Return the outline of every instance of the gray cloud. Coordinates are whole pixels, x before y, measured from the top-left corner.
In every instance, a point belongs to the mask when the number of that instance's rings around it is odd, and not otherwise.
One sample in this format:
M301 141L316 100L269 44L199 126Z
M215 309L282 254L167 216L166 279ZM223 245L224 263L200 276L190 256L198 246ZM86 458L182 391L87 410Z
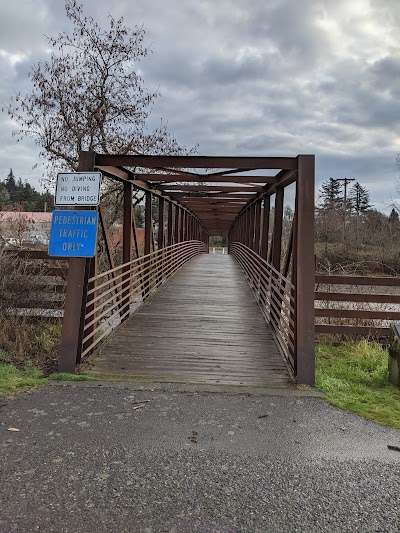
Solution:
M398 29L400 22L398 0L360 0L354 3L343 0L271 0L267 2L260 0L188 0L184 2L159 0L84 0L85 12L104 24L110 12L116 19L123 15L128 26L145 25L147 42L154 52L137 65L149 90L160 89L162 97L156 101L149 124L150 129L156 127L162 117L181 143L190 146L199 143L200 153L214 155L295 155L299 153L316 153L318 183L332 176L354 177L370 188L375 205L395 194L394 181L398 173L395 159L400 147L399 115L400 109L400 62ZM14 87L24 93L30 88L27 77L31 64L46 54L44 34L53 35L69 27L64 14L63 0L19 0L18 5L3 2L0 9L0 101L8 101ZM40 171L30 171L37 159L38 150L29 142L16 145L11 137L12 126L3 114L0 132L0 176L5 175L11 165L18 175L40 177Z

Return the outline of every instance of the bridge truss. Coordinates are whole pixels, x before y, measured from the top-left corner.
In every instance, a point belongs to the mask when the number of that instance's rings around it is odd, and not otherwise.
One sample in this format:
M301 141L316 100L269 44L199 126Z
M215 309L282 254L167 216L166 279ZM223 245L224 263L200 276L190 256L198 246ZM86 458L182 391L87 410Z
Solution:
M60 371L75 372L76 365L98 350L102 343L125 320L163 283L191 258L198 254L208 252L208 237L217 235L228 236L228 251L235 258L248 281L286 362L299 383L312 385L314 381L314 294L315 272L314 247L314 155L301 155L294 157L236 157L105 155L92 152L81 152L78 171L100 170L107 178L123 183L122 263L116 266L104 213L104 206L99 206L100 223L110 269L99 273L95 259L74 258L70 260L59 365ZM139 248L132 199L134 190L142 191L145 199L145 228L143 253ZM289 233L284 243L283 230L285 193L290 185L294 196L294 210ZM154 239L152 215L155 197L159 221L157 235Z

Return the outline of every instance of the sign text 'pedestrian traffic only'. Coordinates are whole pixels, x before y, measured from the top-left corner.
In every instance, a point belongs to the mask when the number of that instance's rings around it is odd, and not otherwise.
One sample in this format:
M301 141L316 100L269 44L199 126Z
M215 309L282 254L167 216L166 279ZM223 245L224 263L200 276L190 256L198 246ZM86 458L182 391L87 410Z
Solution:
M55 199L55 205L62 206L98 206L100 198L101 176L100 172L72 172L70 173L58 173L56 182Z
M94 257L96 249L97 235L98 215L98 211L85 210L73 211L57 210L52 213L52 221L50 234L48 256L55 256L80 257Z

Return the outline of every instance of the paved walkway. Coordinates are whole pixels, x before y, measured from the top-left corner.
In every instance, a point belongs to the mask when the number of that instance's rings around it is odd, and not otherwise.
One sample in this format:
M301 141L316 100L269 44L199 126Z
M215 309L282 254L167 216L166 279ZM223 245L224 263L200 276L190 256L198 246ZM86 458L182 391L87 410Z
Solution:
M0 532L5 533L81 533L167 532L184 533L232 532L288 533L383 532L398 533L400 529L400 453L388 449L387 444L400 445L400 432L383 427L331 407L321 400L290 389L265 392L253 389L208 389L220 392L198 392L187 386L168 385L165 391L150 385L144 391L137 385L94 383L55 384L11 400L0 400ZM8 432L9 427L18 428L19 432Z
M119 328L103 346L99 355L92 359L88 371L96 377L165 382L181 382L248 385L284 387L292 385L287 369L266 322L245 279L233 256L204 254L192 259L167 283L128 321Z

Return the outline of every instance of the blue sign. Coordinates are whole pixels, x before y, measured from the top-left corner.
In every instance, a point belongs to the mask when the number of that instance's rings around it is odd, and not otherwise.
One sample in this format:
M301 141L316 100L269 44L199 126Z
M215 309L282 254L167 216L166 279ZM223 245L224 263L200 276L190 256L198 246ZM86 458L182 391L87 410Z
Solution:
M84 210L75 211L71 210L55 210L52 215L52 219L48 255L53 256L80 257L94 257L96 249L97 235L98 215L98 211Z

